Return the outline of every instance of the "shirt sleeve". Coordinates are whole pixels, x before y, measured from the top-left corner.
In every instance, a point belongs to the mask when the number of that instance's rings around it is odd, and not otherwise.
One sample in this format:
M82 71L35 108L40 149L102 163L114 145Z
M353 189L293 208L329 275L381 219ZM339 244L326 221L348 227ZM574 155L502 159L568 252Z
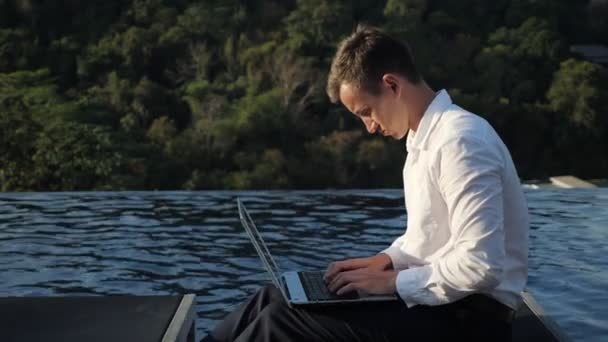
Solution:
M504 232L502 172L504 168L503 158L498 150L479 140L471 138L457 138L443 145L439 150L431 168L432 177L437 181L436 185L446 205L452 246L449 251L429 264L400 271L396 280L397 291L409 307L418 304L433 305L448 304L471 293L494 289L499 284L502 278L505 257L504 240Z
M396 270L406 269L410 266L408 258L406 254L402 252L400 248L404 241L406 236L407 235L403 234L394 241L390 246L379 253L383 253L388 255L392 261L393 267Z

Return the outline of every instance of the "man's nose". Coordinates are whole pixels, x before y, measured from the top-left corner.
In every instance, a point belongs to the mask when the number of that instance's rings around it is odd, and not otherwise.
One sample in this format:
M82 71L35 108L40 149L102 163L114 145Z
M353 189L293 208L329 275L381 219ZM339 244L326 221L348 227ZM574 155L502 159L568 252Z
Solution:
M378 126L375 122L371 120L367 120L365 123L368 133L372 134L376 132Z
M372 120L368 118L365 118L368 120L363 120L363 124L364 123L368 133L371 134L373 134L376 130L378 128L378 124L377 124Z

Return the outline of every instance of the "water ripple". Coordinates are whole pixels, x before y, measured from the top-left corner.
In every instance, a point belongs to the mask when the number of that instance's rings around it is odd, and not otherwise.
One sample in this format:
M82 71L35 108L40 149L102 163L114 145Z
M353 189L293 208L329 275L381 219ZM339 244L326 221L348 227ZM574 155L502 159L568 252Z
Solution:
M236 197L240 197L249 208L281 269L324 269L329 261L374 254L383 249L404 231L406 218L402 191L398 190L207 192L100 192L0 194L0 296L41 296L129 294L139 295L197 293L198 331L202 337L225 315L270 279L240 225L235 204ZM526 189L531 217L529 288L545 308L574 340L593 341L608 334L608 258L608 189L578 190Z

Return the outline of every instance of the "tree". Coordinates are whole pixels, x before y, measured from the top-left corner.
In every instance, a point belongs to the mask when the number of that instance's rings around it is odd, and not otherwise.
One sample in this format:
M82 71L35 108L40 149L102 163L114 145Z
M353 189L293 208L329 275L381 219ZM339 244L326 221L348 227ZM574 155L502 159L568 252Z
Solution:
M351 3L343 0L336 1L314 0L298 0L296 7L285 19L286 30L288 35L288 39L287 43L289 47L304 55L323 56L329 56L330 52L334 49L335 44L340 37L351 32L356 26L353 16Z
M565 48L558 35L545 20L537 18L530 18L515 29L500 28L490 35L488 39L489 46L482 49L475 61L475 66L480 75L478 88L482 90L482 94L485 99L494 99L505 98L511 103L518 104L531 101L544 95L548 86L552 71L556 68L560 60L565 53Z
M39 53L37 45L31 43L33 40L31 33L23 29L4 29L0 28L0 73L11 72L16 70L29 68L33 64L35 65L37 61L37 56Z
M547 95L547 99L552 110L556 112L564 113L571 123L596 137L601 137L608 133L608 71L600 65L589 62L569 59L560 64L560 69L556 72L552 83Z
M554 143L561 155L566 155L563 165L566 170L582 177L593 177L608 172L608 159L604 156L608 155L608 74L605 68L589 62L569 59L561 63L560 68L556 73L551 86L547 94L548 106L560 120L556 123ZM592 164L588 161L590 157L594 155Z
M36 151L31 158L35 164L34 175L38 190L80 190L111 189L121 185L113 182L120 175L125 163L124 158L110 133L102 128L83 124L59 122L44 128L36 142Z
M18 113L4 110L0 110L0 191L18 191L34 189L37 185L33 176L34 163L32 156L36 150L35 142L41 128L30 116L27 112Z
M523 179L567 172L598 177L608 172L605 69L592 63L572 60L567 47L572 44L606 43L605 0L492 0L385 0L338 1L316 0L208 0L46 1L0 1L0 134L0 177L5 190L270 188L375 187L398 186L403 159L403 143L362 136L361 123L343 107L330 104L324 91L326 75L338 41L351 33L360 22L375 25L408 42L424 79L434 89L448 88L456 103L488 119L508 145Z

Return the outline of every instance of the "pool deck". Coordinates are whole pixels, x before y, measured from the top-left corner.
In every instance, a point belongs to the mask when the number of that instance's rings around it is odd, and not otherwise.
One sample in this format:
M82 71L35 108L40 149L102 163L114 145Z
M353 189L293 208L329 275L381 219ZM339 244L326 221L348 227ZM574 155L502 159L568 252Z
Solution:
M563 176L555 176L547 179L533 180L528 180L521 182L523 187L533 189L547 189L570 188L604 188L608 187L608 179L604 178L590 179L584 180L572 175L565 175Z
M119 342L146 342L150 341L171 342L194 342L196 337L194 301L195 295L186 295L182 296L98 296L76 297L0 297L0 342L28 342L32 341L59 342L100 342L104 341Z
M570 175L566 175L564 176L560 176L550 177L551 183L556 186L562 188L596 188L597 186L591 183Z
M183 296L102 296L80 297L8 297L0 298L0 340L4 342L28 342L33 341L58 342L95 341L130 342L158 341L165 342L196 342L194 295ZM513 324L513 341L524 342L537 342L552 341L565 342L570 340L528 292L523 292L524 303L516 314Z
M529 292L525 292L522 294L524 302L517 312L513 322L512 339L513 342L547 342L551 341L560 342L567 342L571 341L559 326L555 322L540 306Z

